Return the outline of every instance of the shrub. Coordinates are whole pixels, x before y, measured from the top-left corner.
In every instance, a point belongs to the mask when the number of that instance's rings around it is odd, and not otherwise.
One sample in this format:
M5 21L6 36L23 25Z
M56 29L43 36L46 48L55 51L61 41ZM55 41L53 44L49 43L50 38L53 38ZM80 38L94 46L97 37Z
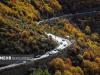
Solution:
M43 72L43 70L39 68L40 69L36 69L29 75L50 75L50 72L49 74L48 69L45 69Z

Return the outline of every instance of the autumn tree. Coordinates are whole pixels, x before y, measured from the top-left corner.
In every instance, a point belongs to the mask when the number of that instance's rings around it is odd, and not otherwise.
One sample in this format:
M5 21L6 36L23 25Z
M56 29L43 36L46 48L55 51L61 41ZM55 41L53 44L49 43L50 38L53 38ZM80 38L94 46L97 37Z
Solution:
M62 75L61 72L62 71L57 70L54 75Z
M24 38L28 38L30 34L27 30L23 30L21 33L21 36Z
M56 58L54 59L50 62L51 66L52 66L56 69L63 69L65 65L63 60L60 58Z
M72 64L72 62L70 58L67 58L65 62L65 64L73 65Z
M91 29L90 26L86 26L85 29L85 33L89 35L91 33Z
M76 70L81 74L79 75L84 75L84 73L82 69L83 68L81 68L78 66L77 65Z
M99 69L100 71L99 66L96 62L92 62L88 60L84 60L84 66L83 64L84 68L84 72L90 74L88 75L92 75L99 74Z
M100 57L96 57L95 62L98 63L98 64L100 68Z
M83 56L84 58L90 60L94 60L95 55L94 55L93 51L92 51L88 49L84 52Z
M74 75L68 70L64 70L64 71L63 75Z
M100 37L99 39L99 34L98 33L94 33L92 34L91 35L91 39L94 41L99 41Z
M39 12L35 9L36 8L29 3L27 2L16 1L16 3L13 3L13 5L12 9L15 10L17 11L15 12L19 12L16 14L20 15L20 17L24 19L24 18L27 19L31 19L29 18L36 20L38 20L40 17ZM30 9L29 10L29 8L30 8Z
M80 54L78 54L77 57L82 64L83 61L84 60L82 55Z
M100 57L96 57L95 61L98 63L100 63Z
M62 7L58 1L59 0L49 0L50 5L52 8L57 10L57 11L61 10Z
M52 8L47 4L45 4L44 7L45 7L45 11L49 12L47 13L52 13Z

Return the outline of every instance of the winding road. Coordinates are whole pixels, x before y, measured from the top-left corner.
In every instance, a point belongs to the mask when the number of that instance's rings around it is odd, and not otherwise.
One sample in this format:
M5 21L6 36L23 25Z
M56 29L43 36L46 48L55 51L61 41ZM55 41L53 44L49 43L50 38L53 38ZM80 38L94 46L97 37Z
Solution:
M73 16L86 15L92 15L90 14L94 15L92 14L100 12L100 10L96 11L92 11L80 13L70 14L66 14L62 16L50 18L51 19L46 19L36 22L38 25L46 22L50 22L54 20L61 19L59 18L64 18Z
M58 43L58 46L54 49L48 52L41 56L37 58L31 59L31 61L39 60L50 56L51 55L55 54L59 52L72 44L70 41L70 40L57 36L54 35L50 33L46 33L45 31L45 34L49 37L51 37L54 41ZM69 37L68 35L67 37Z
M57 53L61 51L72 44L72 43L74 43L69 40L58 36L56 36L50 33L47 33L45 32L46 35L51 38L51 36L53 40L58 43L58 46L54 49L45 53L45 54L40 56L40 57L32 59L27 59L31 62L30 63L38 60L46 58ZM0 70L4 70L7 69L14 67L20 66L24 64L27 64L27 62L25 61L21 63L19 63L15 64L17 63L6 66L0 68ZM68 37L70 36L65 36Z

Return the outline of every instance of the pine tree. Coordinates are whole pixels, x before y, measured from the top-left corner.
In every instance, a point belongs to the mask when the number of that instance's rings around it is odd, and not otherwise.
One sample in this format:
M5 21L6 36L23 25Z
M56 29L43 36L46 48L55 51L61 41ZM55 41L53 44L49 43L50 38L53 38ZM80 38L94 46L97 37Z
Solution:
M43 71L40 69L37 69L32 73L29 75L42 75Z

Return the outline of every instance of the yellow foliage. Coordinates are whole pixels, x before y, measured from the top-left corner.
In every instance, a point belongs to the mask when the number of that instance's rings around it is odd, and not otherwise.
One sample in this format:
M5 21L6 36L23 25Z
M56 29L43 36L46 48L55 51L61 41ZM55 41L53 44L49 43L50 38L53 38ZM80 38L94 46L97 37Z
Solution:
M70 67L73 67L69 64L65 64L64 69L65 70L70 70Z
M84 75L84 73L82 69L78 66L76 68L77 72L81 75Z
M45 11L46 12L53 13L53 10L58 10L56 11L61 10L61 6L57 0L50 0L47 2L44 1L46 0L34 0L35 5L37 6L40 11L44 12Z
M100 63L100 57L98 57L94 60L98 63Z
M2 15L0 15L0 23L5 21L4 20L4 19Z
M95 33L91 34L91 39L94 41L98 41L99 39L99 34L98 33Z
M39 1L41 0L34 0L35 5L42 11L44 3L44 1L43 0Z
M61 72L62 71L57 70L54 75L62 75Z
M81 32L78 28L76 28L72 25L70 23L64 22L64 30L73 35L75 35L75 37L79 38L77 39L82 39L83 40L85 36L85 34Z
M89 39L88 40L86 43L89 47L94 49L98 47L94 42Z
M66 75L73 75L70 71L66 70L65 69L63 74Z
M86 34L90 34L91 33L91 29L90 26L86 26L85 28L85 32Z
M59 4L58 0L49 0L50 5L52 8L57 10L57 11L61 10L62 6Z
M41 0L34 0L34 2L40 11L44 12L45 11L51 13L52 13L52 9L47 3L46 4L44 0L39 1Z
M44 6L46 11L50 13L52 13L52 8L48 6L50 5L46 4Z
M31 35L28 39L30 43L33 41L33 37Z
M91 70L92 71L98 71L99 69L99 65L97 63L89 61L90 60L84 60L84 67L85 67Z
M28 38L30 34L27 30L23 30L25 31L22 31L21 36L24 38Z
M77 72L76 68L72 66L70 69L71 73L77 73Z
M97 57L95 60L95 61L99 66L99 70L100 68L100 57Z
M95 55L94 54L92 50L87 49L87 51L86 49L83 55L83 57L89 59L93 59Z
M14 5L13 9L17 10L20 15L23 16L29 17L37 20L39 17L39 12L30 4L26 2L16 2Z
M15 14L16 12L15 11L4 4L0 2L0 13L5 14L12 13L10 14Z

